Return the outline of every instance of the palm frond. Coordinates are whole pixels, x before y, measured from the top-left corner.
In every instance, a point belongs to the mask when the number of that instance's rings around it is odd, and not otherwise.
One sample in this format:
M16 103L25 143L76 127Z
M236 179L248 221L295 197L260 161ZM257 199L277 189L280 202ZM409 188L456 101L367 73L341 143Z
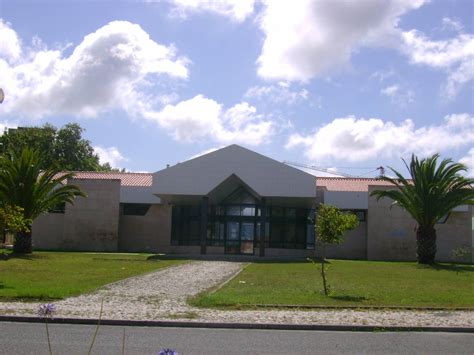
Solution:
M390 198L398 205L403 208L417 221L420 226L433 227L437 221L457 206L467 204L474 204L474 179L465 178L460 174L468 169L462 164L454 162L450 159L443 159L438 165L439 154L435 154L430 157L419 160L414 154L409 164L403 160L405 166L409 172L411 181L409 181L393 168L389 168L397 178L381 177L382 180L389 182L397 189L393 190L375 190L370 194L378 199Z
M15 205L23 208L24 214L26 218L33 219L60 203L64 202L69 203L73 203L76 197L85 195L76 185L67 185L67 180L72 179L73 173L61 173L59 170L52 168L42 172L39 167L41 159L39 153L30 149L26 148L19 154L12 153L10 158L4 156L0 158L0 201L5 204Z

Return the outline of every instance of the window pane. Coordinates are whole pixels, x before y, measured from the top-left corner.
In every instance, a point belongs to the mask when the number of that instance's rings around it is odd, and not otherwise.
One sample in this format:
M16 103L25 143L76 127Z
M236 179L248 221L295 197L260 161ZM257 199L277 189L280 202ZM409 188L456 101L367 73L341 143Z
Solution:
M237 222L227 222L227 240L239 240L239 223Z
M241 235L241 239L244 240L253 240L254 236L254 224L252 223L242 223L241 229L242 227Z
M227 206L227 215L230 216L239 216L240 214L240 206Z
M355 213L359 221L360 222L364 222L365 220L365 211L356 211Z
M241 211L242 216L254 216L255 214L255 207L247 206L242 206Z
M295 246L296 228L296 224L294 223L288 223L288 221L285 227L284 240L284 247L287 248L294 248Z
M130 203L124 203L123 206L123 214L125 215L144 216L148 211L151 205L150 204Z
M296 209L294 208L287 208L286 211L286 217L294 218L296 215Z
M283 225L279 223L273 223L271 224L270 233L270 247L273 247L278 248L282 247L282 245Z
M56 205L52 208L48 210L48 213L65 213L65 208L66 206L65 202L64 202Z
M283 216L283 208L281 207L271 207L271 215L274 216Z
M307 227L307 239L306 241L307 245L307 249L314 249L315 243L315 233L314 226L310 224L308 224Z

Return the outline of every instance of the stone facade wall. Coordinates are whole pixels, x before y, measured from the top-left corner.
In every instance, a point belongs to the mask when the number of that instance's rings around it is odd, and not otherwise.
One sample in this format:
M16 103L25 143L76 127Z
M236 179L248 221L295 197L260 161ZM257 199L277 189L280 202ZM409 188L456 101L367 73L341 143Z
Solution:
M369 260L392 260L409 261L416 260L416 223L407 212L396 206L391 207L392 201L389 199L382 199L377 202L375 197L369 197L368 222L368 244L367 255ZM439 261L455 261L452 257L452 250L461 247L472 248L472 207L469 207L468 211L464 212L452 212L445 224L440 224L436 225L438 250L436 258ZM390 189L390 187L370 186L369 193L376 189Z
M473 219L472 217L473 209L470 205L468 211L464 212L452 212L445 224L441 224L437 226L437 259L440 261L453 261L474 262L473 257L474 248L472 235L473 231ZM466 255L463 259L453 259L453 250L462 248L471 251L470 255Z
M353 230L346 233L345 238L343 243L339 245L330 245L326 246L326 258L345 259L367 259L367 222L360 222L357 228ZM320 250L318 245L316 245L316 255L320 257Z
M171 213L172 209L171 206L154 204L149 209L145 216L133 216L120 214L119 235L119 250L130 252L151 252L155 253L160 252L162 253L170 251L171 231Z
M82 251L118 251L118 245L120 180L75 179L69 182L78 186L89 195L85 198L80 197L76 199L74 205L66 205L65 214L48 214L35 219L33 226L33 242L35 247L40 248Z
M33 248L38 249L61 249L62 245L64 221L64 213L48 213L41 215L35 219L32 228L33 244Z

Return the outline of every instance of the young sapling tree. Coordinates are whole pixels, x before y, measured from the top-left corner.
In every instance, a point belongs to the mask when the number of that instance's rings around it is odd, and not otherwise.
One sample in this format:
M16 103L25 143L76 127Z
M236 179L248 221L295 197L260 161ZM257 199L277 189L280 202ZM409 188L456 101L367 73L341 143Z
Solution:
M342 211L334 206L320 204L316 217L315 228L316 236L321 248L321 275L323 280L324 292L326 296L329 295L329 291L330 287L326 279L325 264L325 249L328 244L341 244L344 240L345 232L354 229L358 226L358 219L356 215L352 213Z

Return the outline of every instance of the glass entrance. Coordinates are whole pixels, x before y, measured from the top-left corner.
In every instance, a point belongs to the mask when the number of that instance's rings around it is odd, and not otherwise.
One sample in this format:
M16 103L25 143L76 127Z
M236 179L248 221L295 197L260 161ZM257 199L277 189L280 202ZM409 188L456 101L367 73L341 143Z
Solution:
M227 224L227 233L225 245L225 252L228 254L254 254L254 222L228 221Z

